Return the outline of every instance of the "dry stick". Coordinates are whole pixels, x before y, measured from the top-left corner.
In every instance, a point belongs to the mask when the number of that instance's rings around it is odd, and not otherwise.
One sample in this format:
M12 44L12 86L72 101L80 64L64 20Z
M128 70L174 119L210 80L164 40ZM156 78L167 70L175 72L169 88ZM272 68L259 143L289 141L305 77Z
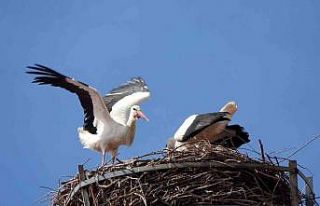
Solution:
M276 156L274 157L276 161L278 166L280 166L280 164L277 157Z
M262 161L265 162L264 148L262 143L261 139L257 140L259 141L259 144L261 153Z
M93 185L90 185L89 187L89 191L91 195L93 201L93 205L96 206L98 206L98 201L93 191Z
M82 188L82 193L84 206L90 206L89 196L88 193L87 188ZM80 181L84 181L86 179L85 175L85 171L84 170L83 165L78 165L79 177Z
M134 192L133 194L137 195L142 199L145 206L148 206L146 198L142 195L138 193Z
M267 154L266 155L269 161L272 165L275 165L274 162L273 162L271 157Z

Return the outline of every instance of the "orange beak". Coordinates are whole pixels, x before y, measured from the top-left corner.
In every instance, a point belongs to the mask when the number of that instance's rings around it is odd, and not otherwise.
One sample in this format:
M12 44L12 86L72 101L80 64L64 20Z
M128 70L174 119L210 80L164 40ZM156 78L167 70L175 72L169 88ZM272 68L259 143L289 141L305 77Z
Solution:
M137 116L138 118L142 118L147 121L149 121L149 120L145 114L141 111L137 111Z

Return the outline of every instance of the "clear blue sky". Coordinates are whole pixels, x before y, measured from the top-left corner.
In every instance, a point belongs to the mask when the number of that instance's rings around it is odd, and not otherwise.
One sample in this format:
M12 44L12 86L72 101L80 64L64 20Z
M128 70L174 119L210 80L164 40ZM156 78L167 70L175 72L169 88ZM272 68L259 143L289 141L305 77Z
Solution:
M65 90L31 84L31 77L25 74L25 66L40 62L65 74L92 85L103 94L133 76L139 75L145 78L152 92L152 98L141 106L152 121L148 123L140 121L133 147L120 149L120 158L124 159L162 148L184 118L191 114L217 111L226 101L235 100L240 106L233 122L242 124L251 134L251 147L257 148L257 140L261 137L267 152L279 151L285 148L297 148L313 136L320 133L319 117L320 49L320 2L315 0L301 1L294 0L274 1L204 1L101 1L58 1L54 0L40 1L19 1L1 0L0 5L0 50L1 114L0 175L2 180L0 205L40 205L39 201L46 192L41 186L56 188L59 180L76 173L76 166L90 158L87 167L99 165L99 154L83 149L78 140L77 127L82 125L82 111L77 98ZM294 157L313 172L317 191L320 192L320 142L319 139ZM292 151L280 154L286 157Z

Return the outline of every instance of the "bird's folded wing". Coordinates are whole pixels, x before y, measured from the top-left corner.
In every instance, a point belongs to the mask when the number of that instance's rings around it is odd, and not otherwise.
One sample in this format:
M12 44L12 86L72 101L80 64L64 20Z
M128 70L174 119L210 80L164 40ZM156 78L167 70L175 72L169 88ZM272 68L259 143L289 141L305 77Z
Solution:
M179 136L175 135L175 139L182 142L186 141L202 131L203 130L209 126L221 121L229 121L228 114L227 112L217 112L215 113L210 113L197 115L193 115L193 117L194 117L192 121L187 121L188 119L183 123L177 131L176 134L179 133Z

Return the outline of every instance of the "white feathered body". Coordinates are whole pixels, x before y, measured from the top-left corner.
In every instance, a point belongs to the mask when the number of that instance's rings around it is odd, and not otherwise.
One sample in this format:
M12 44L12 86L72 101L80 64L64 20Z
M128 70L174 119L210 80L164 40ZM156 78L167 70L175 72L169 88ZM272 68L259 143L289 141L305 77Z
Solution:
M102 153L103 163L106 152L111 152L113 161L114 161L119 145L126 145L128 146L132 144L135 132L135 121L141 117L147 119L141 111L139 104L149 98L150 92L144 80L140 77L131 78L129 81L110 91L108 95L103 98L97 91L97 90L84 83L64 75L43 65L36 64L33 66L28 66L29 70L26 72L36 76L32 82L41 85L49 85L65 89L77 95L84 111L84 122L83 127L79 127L78 131L81 144L86 148Z
M105 152L116 153L119 146L122 145L130 146L133 142L135 131L135 122L133 122L131 126L125 126L121 125L114 121L111 126L109 122L109 124L105 124L102 122L97 123L97 134L93 134L85 130L81 127L78 128L79 138L81 143L85 148L104 153Z

